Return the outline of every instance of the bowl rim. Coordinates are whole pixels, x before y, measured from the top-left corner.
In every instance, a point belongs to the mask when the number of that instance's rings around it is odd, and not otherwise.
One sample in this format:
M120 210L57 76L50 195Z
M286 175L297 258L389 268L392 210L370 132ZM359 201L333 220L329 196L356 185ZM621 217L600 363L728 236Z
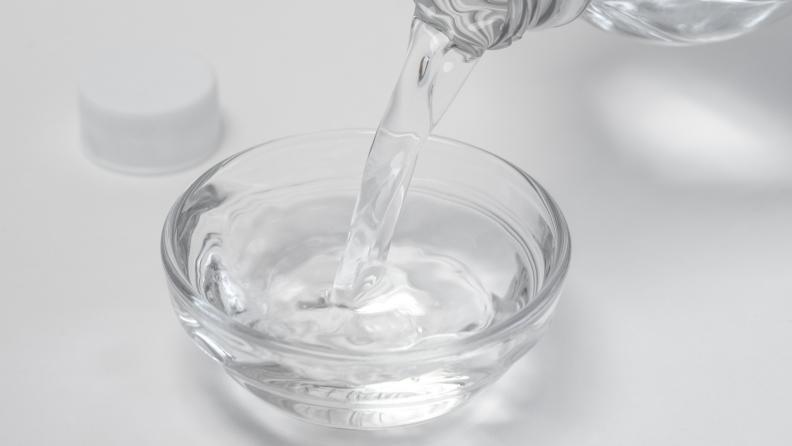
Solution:
M177 215L183 208L189 197L207 182L212 176L229 163L251 151L289 141L294 142L336 137L363 136L373 139L375 131L370 129L353 128L314 132L283 137L263 143L237 153L219 162L193 181L179 197L171 208L164 223L161 238L161 255L168 283L172 286L171 298L179 301L202 326L210 325L233 334L268 350L283 353L313 356L324 359L362 362L371 363L392 362L398 357L404 361L421 361L476 351L486 345L498 343L531 326L546 313L544 309L555 303L570 265L571 255L571 243L569 231L565 218L555 201L539 183L521 169L503 158L485 150L457 140L430 134L428 140L465 147L495 158L513 169L524 178L537 193L546 209L558 235L555 246L558 261L551 265L542 287L531 302L514 314L495 325L465 337L449 340L441 344L432 343L382 351L333 350L327 347L282 340L253 329L243 324L201 299L200 294L191 284L188 277L181 271L176 260L172 237Z

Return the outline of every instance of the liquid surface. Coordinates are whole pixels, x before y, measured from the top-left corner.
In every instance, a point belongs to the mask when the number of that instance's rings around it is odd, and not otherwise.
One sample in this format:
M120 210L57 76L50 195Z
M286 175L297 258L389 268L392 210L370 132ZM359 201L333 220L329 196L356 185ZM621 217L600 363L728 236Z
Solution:
M448 38L440 32L420 21L414 20L408 52L403 69L373 142L365 167L346 247L338 267L330 299L334 304L349 307L364 305L370 299L380 300L378 282L391 275L386 264L392 237L409 184L421 145L429 135L464 83L477 60L472 60L453 49Z
M419 344L445 341L480 331L508 317L528 303L535 293L533 271L519 254L521 250L510 233L487 216L467 206L421 192L412 192L395 235L385 274L377 283L364 304L353 308L334 305L330 300L334 276L344 245L348 217L354 201L354 194L333 192L318 195L312 190L308 193L292 193L273 201L271 194L251 195L217 210L218 219L205 218L196 230L206 234L196 257L197 282L207 301L239 322L284 341L350 351L374 351L409 348Z

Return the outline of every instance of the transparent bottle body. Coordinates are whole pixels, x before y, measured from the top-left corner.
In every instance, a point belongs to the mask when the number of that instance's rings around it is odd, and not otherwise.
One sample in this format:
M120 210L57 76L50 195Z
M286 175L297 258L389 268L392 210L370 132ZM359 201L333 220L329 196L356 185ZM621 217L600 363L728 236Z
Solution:
M503 48L521 37L527 31L535 31L564 25L581 16L594 25L606 31L668 44L696 44L726 40L746 34L760 26L792 13L792 0L415 0L417 17L445 33L459 49L474 57L480 56L485 50Z
M592 0L584 13L585 19L596 26L610 32L671 44L693 44L715 42L735 38L750 32L765 23L790 13L790 1L784 0Z

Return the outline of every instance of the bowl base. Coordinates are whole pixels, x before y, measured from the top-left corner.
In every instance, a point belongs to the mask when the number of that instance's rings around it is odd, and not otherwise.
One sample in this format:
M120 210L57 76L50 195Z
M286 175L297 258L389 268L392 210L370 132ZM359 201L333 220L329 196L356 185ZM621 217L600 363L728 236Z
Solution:
M438 400L413 404L400 404L389 407L385 405L367 405L375 407L335 407L318 404L314 401L308 402L297 401L293 396L285 397L272 392L229 373L234 380L259 398L270 404L282 413L310 423L327 427L356 430L375 430L413 425L426 422L449 413L461 407L482 390L481 388L474 391L461 393Z

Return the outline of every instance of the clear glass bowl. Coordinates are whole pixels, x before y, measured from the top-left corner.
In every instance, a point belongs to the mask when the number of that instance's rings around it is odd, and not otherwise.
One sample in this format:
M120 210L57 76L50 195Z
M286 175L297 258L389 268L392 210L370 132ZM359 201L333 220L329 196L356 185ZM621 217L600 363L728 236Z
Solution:
M288 287L272 288L273 277L282 278L285 265L307 257L320 240L334 247L340 257L361 173L374 133L367 130L342 130L292 137L263 144L226 159L198 178L179 198L168 215L162 234L162 255L172 302L181 324L200 348L222 365L230 376L251 392L290 415L320 425L353 429L378 429L422 422L453 411L496 380L541 338L554 312L570 260L570 240L567 225L555 202L539 184L515 166L483 150L456 141L432 136L424 144L393 240L392 254L413 243L464 266L488 298L484 306L492 312L480 326L460 328L400 344L401 338L377 348L345 348L331 342L334 336L297 337L270 312ZM445 311L453 311L454 293ZM255 287L270 287L265 294ZM440 287L443 281L429 282Z

